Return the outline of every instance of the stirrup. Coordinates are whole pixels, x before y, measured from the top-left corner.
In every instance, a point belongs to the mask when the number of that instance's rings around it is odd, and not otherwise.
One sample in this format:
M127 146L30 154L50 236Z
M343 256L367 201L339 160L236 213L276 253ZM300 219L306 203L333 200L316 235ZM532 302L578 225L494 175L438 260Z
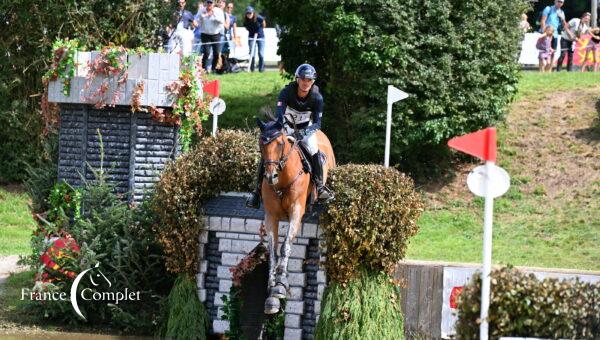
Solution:
M322 201L328 201L332 199L333 199L333 195L331 191L326 187L324 186L320 186L322 187L317 188L317 198Z

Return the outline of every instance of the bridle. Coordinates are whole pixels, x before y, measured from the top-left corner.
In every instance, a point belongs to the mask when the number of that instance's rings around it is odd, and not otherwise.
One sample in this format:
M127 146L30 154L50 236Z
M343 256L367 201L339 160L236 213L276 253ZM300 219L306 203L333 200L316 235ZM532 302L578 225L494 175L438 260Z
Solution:
M294 142L291 147L288 153L284 155L285 143L285 141L278 142L278 146L281 150L280 156L279 160L277 160L267 159L262 162L265 167L270 164L274 164L278 166L277 167L278 171L283 171L289 158L292 153L297 147L298 143L298 139L294 139ZM265 144L261 143L261 149L264 145L268 145L273 141L271 141Z
M298 148L298 140L296 137L288 153L284 155L285 147L285 141L278 142L278 146L280 147L281 151L279 160L266 159L262 162L266 170L266 165L273 164L277 165L278 172L283 171L286 165L289 158L294 151L300 152ZM301 166L298 173L295 177L286 187L277 189L275 185L269 184L269 185L279 198L281 199L283 196L296 181L304 172ZM274 140L271 140L265 144L260 142L261 149L266 145L270 144Z

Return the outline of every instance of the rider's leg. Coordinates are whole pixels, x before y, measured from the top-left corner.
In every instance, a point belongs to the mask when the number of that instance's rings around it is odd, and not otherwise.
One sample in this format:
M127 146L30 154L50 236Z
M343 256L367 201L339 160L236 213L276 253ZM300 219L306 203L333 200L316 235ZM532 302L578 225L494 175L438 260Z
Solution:
M252 196L247 199L246 204L247 207L252 208L258 209L260 206L260 200L261 188L264 175L264 166L262 158L261 158L257 172L256 185L255 189L252 194Z
M310 153L311 155L312 179L316 186L317 190L318 198L326 200L332 198L330 191L326 188L323 182L323 168L320 160L317 137L315 132L309 136L305 137L302 141L303 144Z

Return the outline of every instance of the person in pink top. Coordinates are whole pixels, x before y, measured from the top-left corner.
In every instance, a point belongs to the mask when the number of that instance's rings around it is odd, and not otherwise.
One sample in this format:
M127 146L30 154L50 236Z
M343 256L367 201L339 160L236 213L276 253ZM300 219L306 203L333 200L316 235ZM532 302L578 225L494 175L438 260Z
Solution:
M553 26L546 26L543 35L537 40L536 47L539 51L539 68L540 72L550 72L552 71L554 55L554 50L552 47L552 42L554 30Z

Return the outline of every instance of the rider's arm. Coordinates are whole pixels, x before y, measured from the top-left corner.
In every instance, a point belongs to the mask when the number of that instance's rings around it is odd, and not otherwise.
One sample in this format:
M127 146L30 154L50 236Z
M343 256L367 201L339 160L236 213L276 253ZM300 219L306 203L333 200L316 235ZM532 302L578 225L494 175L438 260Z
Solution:
M284 116L287 105L287 92L285 88L279 93L278 99L276 107L276 116L277 120L280 124L282 127L284 124Z
M323 110L323 99L321 95L318 95L318 98L315 99L315 107L312 116L312 123L306 130L306 134L309 135L321 128L321 121Z

